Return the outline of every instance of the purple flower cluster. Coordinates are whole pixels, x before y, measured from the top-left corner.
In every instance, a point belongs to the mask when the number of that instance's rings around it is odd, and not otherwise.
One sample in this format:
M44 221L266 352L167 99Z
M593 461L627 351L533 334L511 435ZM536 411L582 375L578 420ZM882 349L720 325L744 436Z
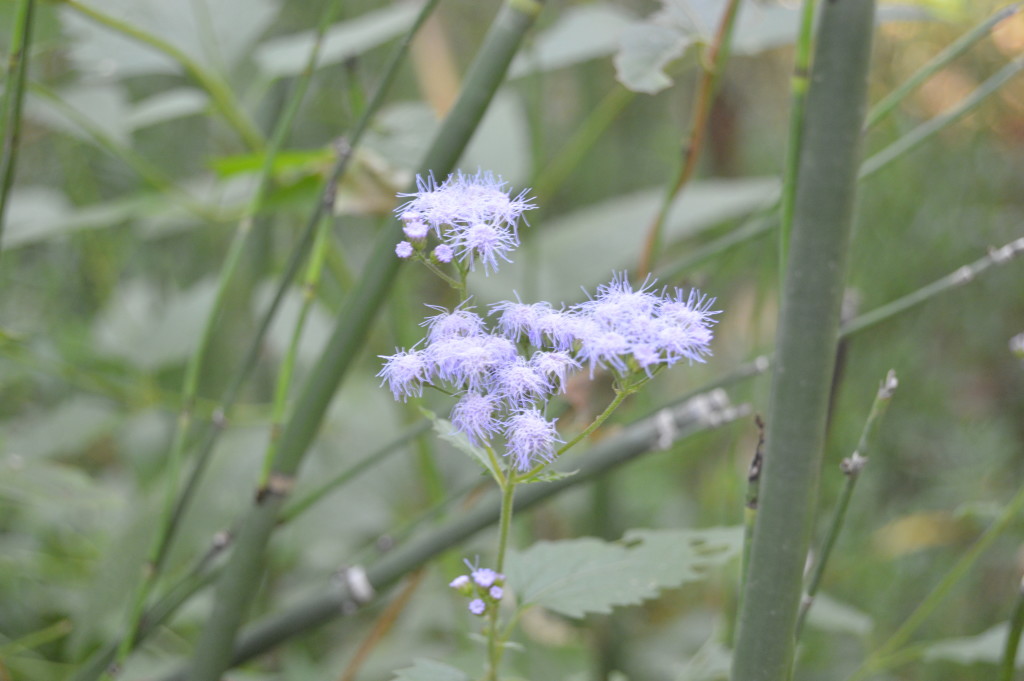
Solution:
M692 290L687 295L679 289L652 292L654 282L647 282L635 291L624 273L615 275L610 283L599 287L594 298L562 310L544 302L530 304L509 300L492 306L490 313L497 318L490 331L484 319L470 309L459 307L451 311L441 309L422 324L428 328L424 346L381 357L387 361L379 374L398 400L421 395L425 384L440 387L460 398L451 411L451 423L475 445L488 444L501 435L514 468L526 472L539 463L552 461L559 438L554 423L543 416L543 406L551 395L564 389L569 374L587 365L592 373L600 366L623 378L644 371L649 377L659 366L670 366L682 360L702 361L708 354L716 312L710 309L714 301Z
M504 586L505 576L491 569L475 567L466 560L466 564L470 569L470 573L454 578L449 586L463 595L472 599L468 605L469 611L474 615L483 616L489 608L497 605L504 595Z
M408 240L400 242L396 247L396 256L407 259L417 252L426 252L428 234L433 231L440 242L430 255L438 262L447 263L457 258L472 271L478 262L483 264L485 274L497 270L499 260L509 261L507 253L519 246L518 221L524 212L535 207L526 196L525 190L514 197L505 189L506 183L491 173L480 171L472 176L459 171L439 184L431 174L427 178L417 177L417 193L398 195L412 198L397 208L396 212L405 225L403 231Z

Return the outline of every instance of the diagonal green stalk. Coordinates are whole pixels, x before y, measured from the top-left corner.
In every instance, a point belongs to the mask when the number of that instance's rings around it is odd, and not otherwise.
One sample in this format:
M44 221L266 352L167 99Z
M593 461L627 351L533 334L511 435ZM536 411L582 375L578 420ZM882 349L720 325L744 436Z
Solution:
M248 116L235 97L229 86L216 74L206 69L178 48L161 38L117 18L103 13L76 0L64 0L65 4L100 24L149 46L167 55L180 65L210 96L215 106L228 123L251 150L263 149L264 140L260 131Z
M786 263L793 222L798 170L802 145L807 93L810 83L813 34L814 0L803 0L795 48L793 72L791 77L790 118L780 206L779 245L780 275L786 271Z
M729 407L696 407L687 402L626 427L588 449L577 473L542 485L528 485L517 494L516 511L523 511L578 485L591 481L645 454L662 450L667 417L673 425L669 429L677 442L714 428L724 426L749 412ZM501 511L500 495L491 495L479 506L469 511L453 515L443 526L433 528L426 534L391 550L364 568L358 566L375 592L381 592L453 546L497 522ZM328 588L280 613L268 616L243 633L231 656L231 664L239 664L290 638L337 618L352 613L373 602L373 598L355 593L346 581ZM162 677L161 681L194 680L186 671L180 670ZM700 396L697 400L707 405L706 397Z
M894 371L890 370L878 391L861 434L857 447L851 456L843 460L840 467L847 480L835 508L825 540L807 585L805 596L802 600L796 626L796 637L799 639L805 621L821 583L834 545L843 527L846 513L859 475L868 459L866 454L874 443L874 436L881 418L887 409L898 384Z
M704 58L705 66L693 105L693 117L683 150L683 155L675 178L665 194L659 209L647 231L637 275L641 279L653 270L660 248L665 221L672 206L695 173L715 96L730 54L733 29L741 0L728 0L721 22Z
M879 152L867 159L861 167L860 179L866 179L926 141L945 128L966 116L1013 78L1024 68L1024 58L1018 58L1005 66L987 79L954 108L921 124Z
M21 128L21 120L27 77L35 4L34 0L19 0L15 13L8 63L0 129L2 129L2 151L0 151L0 243L1 245L6 218L9 195L14 182Z
M732 668L732 678L747 681L787 681L791 676L795 643L794 632L815 503L832 373L838 339L841 300L852 224L857 173L867 91L867 78L874 24L873 0L834 0L823 4L814 58L814 72L808 98L789 261L784 285L758 510Z
M191 672L192 681L216 681L230 663L234 638L262 574L263 554L283 502L288 495L296 473L317 432L334 393L358 353L372 321L390 289L398 269L399 261L393 256L394 243L400 240L401 228L397 220L379 235L360 282L348 297L331 338L301 390L294 409L284 429L268 482L258 493L255 504L244 521L232 556L218 583L212 615L197 644ZM451 171L479 123L489 103L504 77L511 59L542 6L538 3L513 0L503 7L487 35L456 104L442 126L421 167L421 173L433 172L441 177Z
M954 60L966 52L978 42L989 35L996 25L1017 13L1021 8L1021 3L1014 3L1001 9L953 42L926 63L898 87L873 106L866 119L865 128L870 129L892 113L908 95Z

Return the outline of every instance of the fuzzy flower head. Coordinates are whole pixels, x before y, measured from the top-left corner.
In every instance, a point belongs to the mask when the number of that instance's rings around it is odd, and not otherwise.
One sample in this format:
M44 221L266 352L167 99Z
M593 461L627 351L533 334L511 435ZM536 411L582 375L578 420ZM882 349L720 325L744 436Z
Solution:
M511 458L513 465L519 472L526 472L539 463L553 461L555 454L555 445L561 441L555 428L554 421L547 421L537 408L519 410L506 421L506 435L507 455Z
M523 213L535 207L524 191L514 197L506 187L507 183L489 172L478 171L474 176L458 171L439 184L431 174L426 177L417 176L417 192L398 196L411 198L395 210L405 224L403 231L410 241L420 243L431 229L442 243L432 253L437 262L449 263L457 256L463 265L473 271L478 262L483 264L485 274L497 270L500 260L510 262L507 254L519 246L518 223ZM410 257L402 254L409 250L403 248L398 257Z
M427 381L433 365L423 351L415 350L406 351L402 350L391 356L380 356L387 361L377 376L382 378L382 384L387 383L396 400L400 398L404 401L410 396L422 396L423 382Z

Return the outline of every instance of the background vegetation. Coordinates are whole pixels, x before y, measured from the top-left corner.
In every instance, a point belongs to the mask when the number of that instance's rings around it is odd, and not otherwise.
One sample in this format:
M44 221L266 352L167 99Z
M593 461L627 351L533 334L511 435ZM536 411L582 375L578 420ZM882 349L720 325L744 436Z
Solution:
M345 3L285 3L268 0L36 3L16 173L0 246L0 679L68 679L127 630L170 481L188 474L248 347L338 158L336 140L352 135L420 5L353 0ZM837 464L855 448L880 380L894 368L901 384L877 434L799 651L798 679L845 679L881 647L999 517L1001 533L873 679L993 679L1024 563L1020 514L1002 517L1024 476L1024 366L1009 341L1024 330L1020 261L987 270L974 280L848 337L841 346L822 479L818 543L844 481ZM457 168L491 170L537 197L516 263L474 284L480 304L509 297L575 302L616 269L637 269L649 225L679 164L704 55L723 2L675 2L693 13L692 44L666 67L671 80L655 94L631 92L615 79L624 27L658 10L654 2L550 2L542 11ZM320 281L305 313L302 281L293 284L232 409L149 598L220 568L222 552L209 552L219 532L236 528L262 478L266 444L288 413L274 391L300 315L307 314L288 395L305 383L347 297L365 276L375 236L393 227L394 194L406 190L497 12L497 3L449 0L422 26L335 191ZM663 284L695 286L717 297L722 314L711 362L664 376L619 412L606 438L678 397L705 388L773 348L779 293L779 259L775 230L751 232L748 218L771 205L785 159L795 12L752 2L739 19L696 176L672 206L654 269ZM390 446L420 415L378 387L379 358L418 339L424 303L451 302L426 272L404 266L297 476L296 499L370 456L371 467L275 532L252 617L273 615L328 589L340 566L367 563L438 520L425 511L451 497L441 516L458 517L471 507L479 469L430 433ZM1024 235L1024 79L1010 79L976 109L861 182L849 269L847 321L916 291ZM733 526L742 524L747 470L759 437L752 416L638 458L597 483L578 486L518 516L514 544L584 535L621 536L626 529ZM230 678L386 679L421 656L473 668L481 652L467 635L477 627L446 587L464 556L487 555L494 537L475 535L363 611L291 638ZM734 627L739 565L608 618L566 619L536 610L521 623L527 654L510 655L510 667L529 679L589 678L605 665L632 679L718 678L688 659ZM874 103L1004 3L938 1L881 6L869 89ZM955 107L1024 50L1024 17L1016 13L927 80L866 136L865 158ZM125 660L122 678L155 678L188 660L212 605L211 589L201 589ZM275 130L297 96L316 25L338 4L305 96L268 175L261 171ZM189 398L189 363L200 344L228 254L247 215L254 218ZM753 373L726 384L730 403L766 413L769 380ZM563 424L582 425L609 399L600 385L570 394ZM195 404L179 464L171 452L182 405ZM15 2L0 5L4 53L18 34Z

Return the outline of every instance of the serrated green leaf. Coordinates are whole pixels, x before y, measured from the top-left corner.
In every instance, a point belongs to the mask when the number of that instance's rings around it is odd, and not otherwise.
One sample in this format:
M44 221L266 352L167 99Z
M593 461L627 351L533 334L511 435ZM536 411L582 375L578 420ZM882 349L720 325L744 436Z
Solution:
M447 442L460 451L467 454L481 465L496 481L503 478L503 474L495 468L487 451L471 444L466 436L456 430L449 420L439 418L434 412L421 407L421 411L425 417L431 420L434 429L440 439Z
M469 676L458 669L437 661L421 658L414 661L414 666L397 671L392 681L469 681Z
M515 590L522 605L537 605L570 617L578 618L590 613L609 613L614 606L635 605L655 596L660 590L703 579L709 568L724 564L739 554L742 540L742 528L713 528L701 530L657 531L653 530L634 530L627 533L621 542L608 542L591 538L539 543L524 551L511 553L506 566L507 583Z

